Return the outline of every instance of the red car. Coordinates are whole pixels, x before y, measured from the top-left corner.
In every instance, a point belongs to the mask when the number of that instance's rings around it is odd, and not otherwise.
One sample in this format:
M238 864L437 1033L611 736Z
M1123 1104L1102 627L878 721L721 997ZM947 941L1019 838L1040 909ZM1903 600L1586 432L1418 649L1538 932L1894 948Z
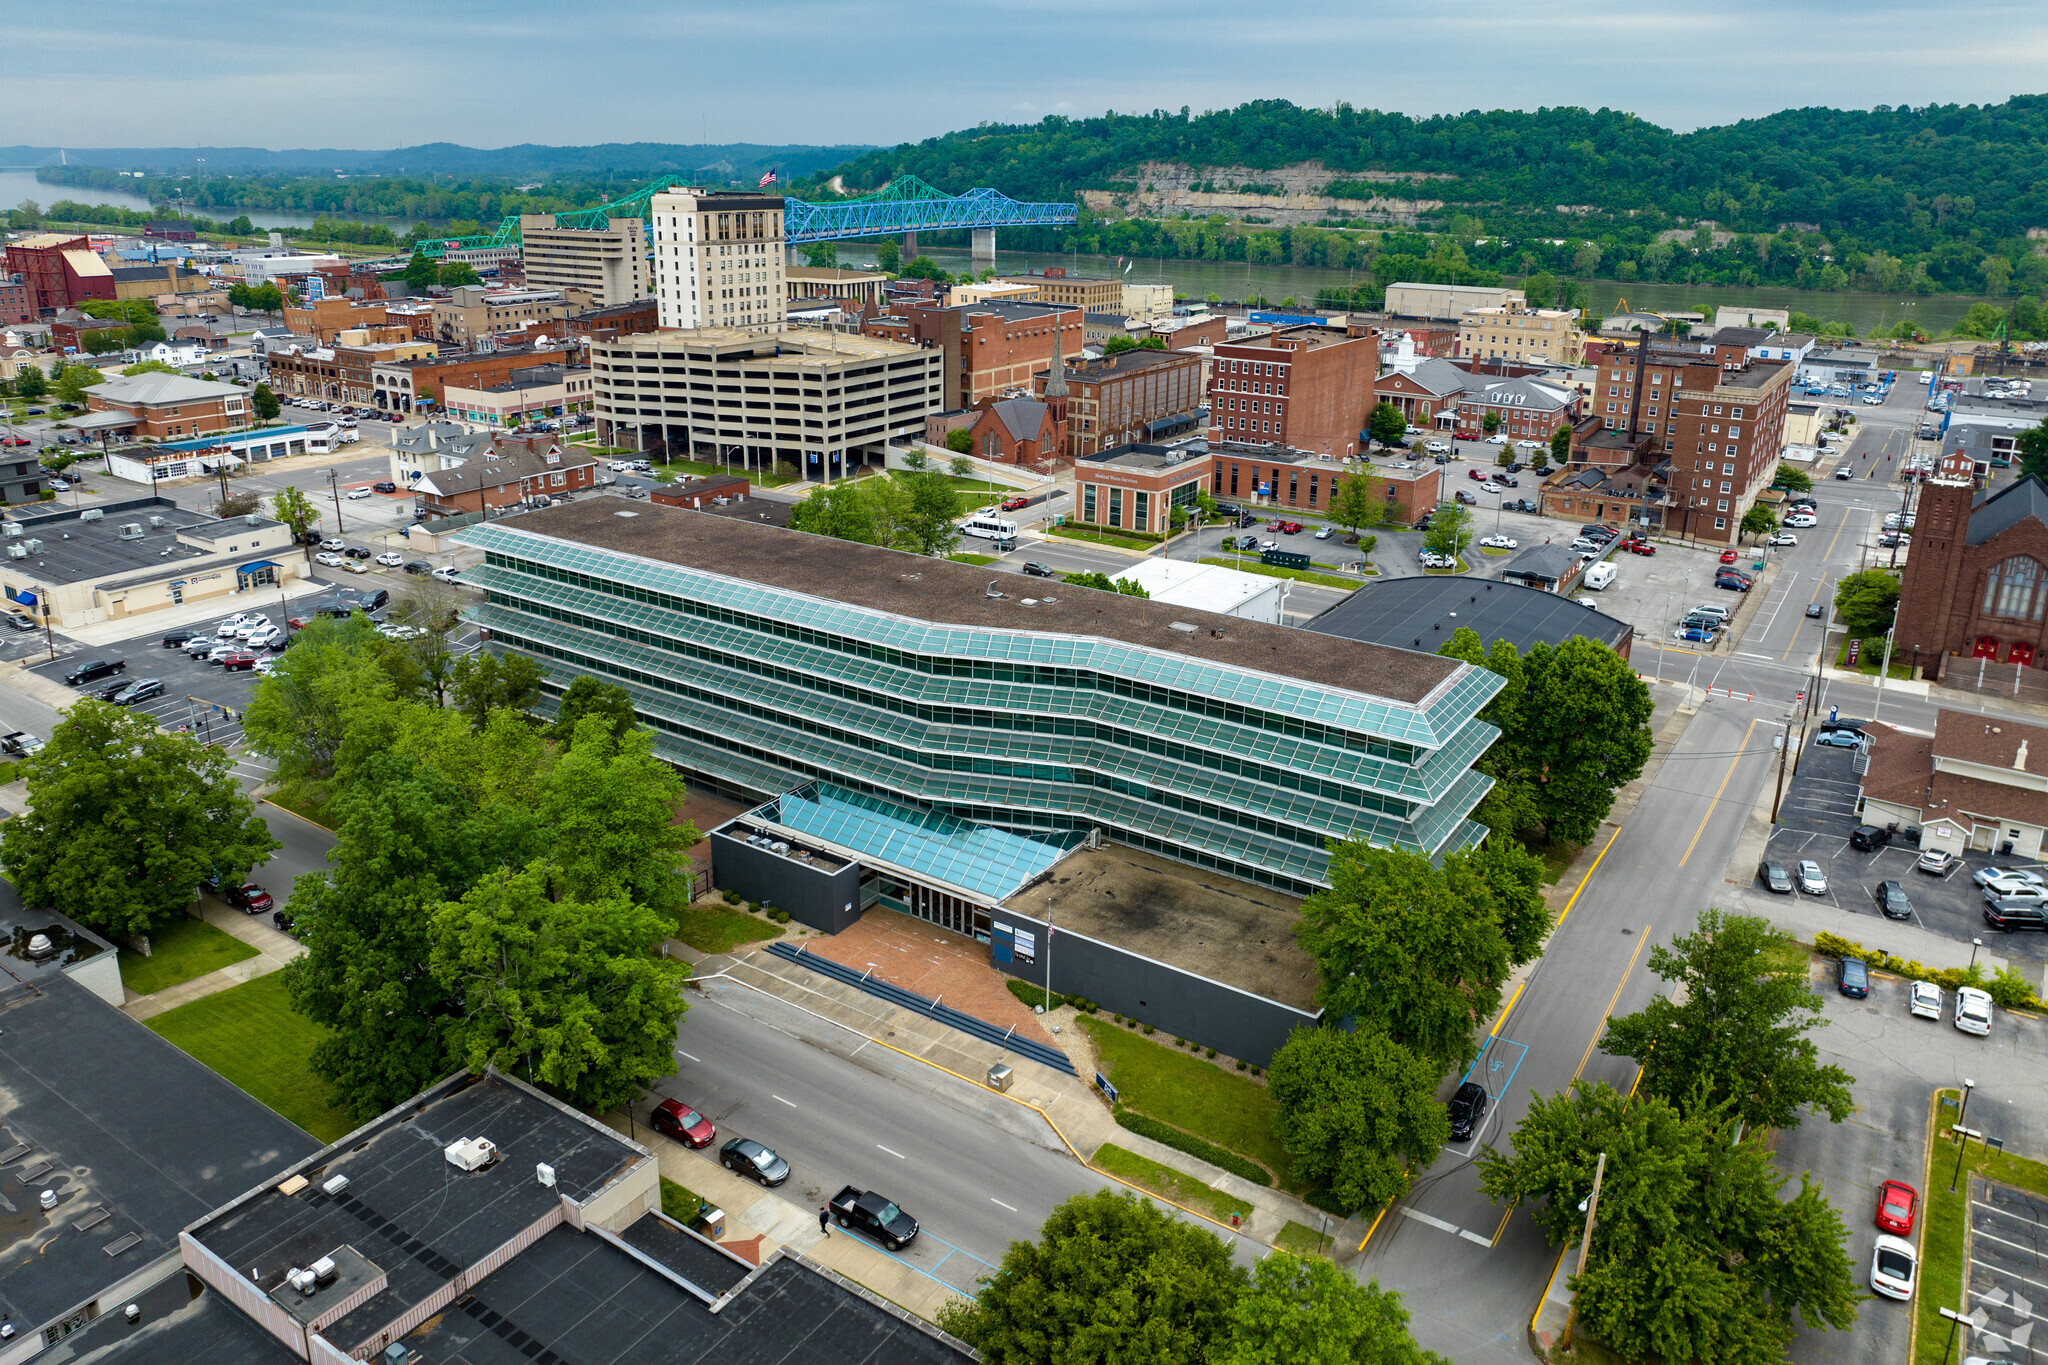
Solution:
M1301 523L1290 521L1279 523L1279 529L1282 534L1292 535L1300 533L1304 528Z
M716 1129L710 1121L678 1100L668 1099L655 1107L649 1117L649 1124L658 1131L692 1148L700 1149L709 1146L716 1138Z
M1723 552L1720 556L1720 563L1726 565L1731 565L1737 562L1739 556L1735 550L1730 549Z
M1476 468L1468 471L1468 479L1475 481L1483 481L1487 479L1488 475Z
M1022 496L1014 496L1003 501L1000 505L1002 510L1006 511L1022 509L1029 506L1029 498Z
M254 667L258 657L253 653L244 651L227 654L221 661L224 671L251 671Z
M1624 542L1622 548L1632 553L1647 556L1653 556L1656 552L1655 544L1640 540L1630 540Z
M265 913L273 910L274 902L270 893L254 883L220 886L210 880L203 884L206 889L213 892L228 904L249 914Z
M31 444L28 438L17 436L13 436L5 439L1 444L11 447L18 447L27 446Z
M1888 1181L1881 1184L1875 1219L1876 1226L1883 1231L1902 1237L1911 1236L1917 1209L1917 1193L1912 1187L1898 1181Z

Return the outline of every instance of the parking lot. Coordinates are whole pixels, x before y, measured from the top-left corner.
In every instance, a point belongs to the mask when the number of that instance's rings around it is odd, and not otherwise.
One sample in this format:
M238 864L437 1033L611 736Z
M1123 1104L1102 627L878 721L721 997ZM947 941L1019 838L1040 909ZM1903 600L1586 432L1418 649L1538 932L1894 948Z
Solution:
M2047 1320L2039 1310L2048 1306L2048 1265L2044 1265L2044 1248L2048 1248L2048 1199L1972 1174L1968 1210L1966 1298L1972 1330L1967 1355L1979 1355L1988 1351L2016 1365L2048 1360L2048 1344L2036 1349L2030 1344L2037 1322ZM1943 1149L1936 1149L1938 1167Z
M1869 852L1849 848L1848 837L1858 822L1854 813L1858 787L1854 750L1819 746L1810 738L1797 774L1788 778L1779 814L1781 822L1768 843L1767 857L1783 864L1796 881L1798 861L1813 860L1826 873L1828 888L1822 899L1849 915L1884 922L1874 901L1874 889L1881 880L1900 881L1911 905L1911 923L1961 943L1982 937L1996 954L2048 962L2048 935L1997 932L1983 920L1981 892L1970 875L1986 865L2043 871L2041 863L1989 854L1969 853L1949 873L1938 876L1916 870L1919 848L1904 842ZM1866 941L1875 926L1844 923L1843 936Z

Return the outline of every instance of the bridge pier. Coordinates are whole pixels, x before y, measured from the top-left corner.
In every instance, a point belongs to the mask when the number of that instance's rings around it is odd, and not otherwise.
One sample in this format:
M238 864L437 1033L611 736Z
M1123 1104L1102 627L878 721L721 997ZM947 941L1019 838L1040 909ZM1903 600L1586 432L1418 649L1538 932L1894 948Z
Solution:
M906 264L917 256L917 239L915 231L908 231L903 234L901 245L902 258Z
M991 227L971 229L971 259L976 262L986 261L993 264L996 251L996 229Z

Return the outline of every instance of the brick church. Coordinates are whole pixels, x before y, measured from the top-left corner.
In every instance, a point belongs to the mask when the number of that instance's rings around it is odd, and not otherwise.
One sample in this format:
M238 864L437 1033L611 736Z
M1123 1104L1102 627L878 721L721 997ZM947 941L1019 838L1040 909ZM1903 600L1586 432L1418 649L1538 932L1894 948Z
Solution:
M2048 666L2048 522L2048 486L2029 476L1979 500L1973 461L1965 454L1945 456L1920 492L1894 632L1893 657L1915 658L1925 678L1937 678L1950 659L1983 659L2034 667Z

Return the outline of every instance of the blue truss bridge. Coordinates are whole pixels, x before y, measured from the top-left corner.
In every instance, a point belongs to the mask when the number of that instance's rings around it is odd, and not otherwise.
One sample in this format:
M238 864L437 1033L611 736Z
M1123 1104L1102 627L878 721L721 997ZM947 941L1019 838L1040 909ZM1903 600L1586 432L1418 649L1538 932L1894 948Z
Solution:
M1073 203L1022 203L988 188L972 189L958 195L947 195L914 176L905 176L868 195L816 203L785 197L785 231L792 244L948 230L964 230L991 234L986 243L992 255L992 234L997 227L1070 226L1077 221L1077 208ZM557 215L558 227L601 231L613 216L646 218L651 197L677 182L675 177L664 177L626 196L588 210ZM515 248L520 244L519 217L510 215L491 233L423 242L418 249L432 259L452 251ZM984 242L976 240L977 255Z

